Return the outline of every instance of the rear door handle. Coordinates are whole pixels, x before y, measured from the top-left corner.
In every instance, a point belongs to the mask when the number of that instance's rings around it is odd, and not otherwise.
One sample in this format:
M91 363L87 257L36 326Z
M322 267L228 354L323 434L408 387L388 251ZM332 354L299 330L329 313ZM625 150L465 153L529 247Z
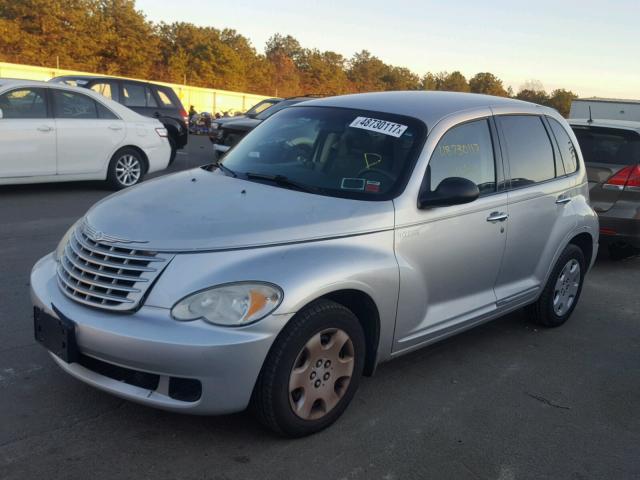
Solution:
M571 197L564 195L560 195L557 199L555 203L558 204L566 204L570 202L571 202Z
M110 125L108 128L114 131L117 131L122 130L122 126L118 125Z
M37 126L37 130L43 132L48 132L53 130L53 128L49 126L43 125L38 127Z
M504 221L508 218L508 214L504 212L499 212L495 211L497 212L493 212L485 219L489 222L493 222Z

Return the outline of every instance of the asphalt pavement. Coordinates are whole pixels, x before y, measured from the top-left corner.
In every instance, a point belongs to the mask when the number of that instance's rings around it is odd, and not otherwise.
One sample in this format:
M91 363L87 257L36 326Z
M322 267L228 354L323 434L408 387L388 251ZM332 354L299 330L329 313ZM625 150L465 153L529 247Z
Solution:
M569 322L559 329L541 329L528 323L521 311L381 366L373 378L365 378L352 404L336 425L312 437L296 440L280 439L258 425L249 413L218 417L197 417L164 412L115 398L83 384L62 372L33 338L28 272L37 259L54 249L65 230L94 203L111 192L99 182L0 187L0 479L71 479L168 478L191 479L382 479L640 479L640 257L615 262L603 256L589 274L579 304ZM190 168L210 161L210 145L203 137L191 139L187 152L179 154L171 170Z

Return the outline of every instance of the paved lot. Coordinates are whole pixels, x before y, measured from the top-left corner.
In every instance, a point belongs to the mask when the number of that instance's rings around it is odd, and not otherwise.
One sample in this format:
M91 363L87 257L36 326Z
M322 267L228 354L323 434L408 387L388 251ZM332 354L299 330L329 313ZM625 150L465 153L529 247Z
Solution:
M30 268L39 257L52 250L63 233L92 204L109 193L99 182L0 188L0 479L56 478L77 479L125 478L270 479L523 479L623 479L640 477L640 258L616 262L600 258L589 276L580 303L570 322L558 330L535 329L517 313L382 366L374 378L365 379L351 407L335 426L315 436L295 441L278 439L258 426L248 414L209 418L185 416L154 410L114 398L84 385L61 372L33 339L28 285ZM179 155L173 170L205 163L209 146L202 138L190 143L189 155Z

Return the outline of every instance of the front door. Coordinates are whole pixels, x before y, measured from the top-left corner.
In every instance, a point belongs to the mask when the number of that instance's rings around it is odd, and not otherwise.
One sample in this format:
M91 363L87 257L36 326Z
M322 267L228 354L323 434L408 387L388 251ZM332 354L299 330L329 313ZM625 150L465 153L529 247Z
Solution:
M29 87L15 89L0 95L0 109L3 113L0 117L0 177L24 177L46 175L54 175L56 171L56 134L54 120L48 114L45 89Z
M507 195L502 188L503 171L501 162L497 161L491 133L491 119L484 118L455 126L442 136L428 164L423 187L434 190L442 180L448 177L461 177L471 180L480 188L480 198L468 204L416 210L415 221L407 225L398 225L396 231L396 254L400 268L400 288L394 350L398 352L424 343L464 324L481 318L496 310L495 282L501 265L507 233Z

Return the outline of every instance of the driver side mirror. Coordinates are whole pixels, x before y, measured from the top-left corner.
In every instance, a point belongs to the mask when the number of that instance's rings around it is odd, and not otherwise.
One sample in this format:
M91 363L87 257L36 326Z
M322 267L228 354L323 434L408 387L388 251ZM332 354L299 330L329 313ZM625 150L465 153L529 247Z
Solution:
M480 193L477 185L473 182L467 179L459 177L449 177L442 180L434 192L424 190L419 194L418 201L418 208L423 209L433 207L449 206L463 204L472 202L478 198Z

